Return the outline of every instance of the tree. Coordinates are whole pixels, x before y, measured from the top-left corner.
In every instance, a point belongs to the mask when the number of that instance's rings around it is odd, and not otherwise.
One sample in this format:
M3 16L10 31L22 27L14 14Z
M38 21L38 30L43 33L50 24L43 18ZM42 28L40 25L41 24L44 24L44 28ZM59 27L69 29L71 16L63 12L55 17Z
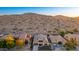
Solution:
M76 45L77 45L76 39L71 38L69 41L67 38L67 41L64 46L65 46L66 50L72 50L76 49Z
M3 40L0 40L0 48L3 48L3 44L4 44Z
M32 51L33 47L33 44L34 36L32 36L30 41L31 45L30 43L30 48Z
M59 32L59 33L63 38L65 36L65 32L63 31Z
M5 46L7 46L5 47L9 49L15 47L15 40L13 35L11 34L10 34L6 36L4 41L5 43L4 47Z
M23 48L25 45L25 40L23 39L17 39L16 41L16 45L21 48Z

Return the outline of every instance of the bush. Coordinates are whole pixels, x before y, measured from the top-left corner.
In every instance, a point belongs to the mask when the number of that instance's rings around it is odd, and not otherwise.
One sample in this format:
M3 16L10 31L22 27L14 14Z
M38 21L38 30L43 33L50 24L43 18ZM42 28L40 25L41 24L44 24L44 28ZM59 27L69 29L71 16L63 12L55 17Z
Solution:
M59 33L63 38L65 36L65 32L63 31L59 32Z
M71 38L72 39L68 40L67 41L65 44L66 51L67 50L72 50L76 49L76 47L77 43L75 39Z
M24 47L25 43L26 42L22 39L18 39L17 41L16 39L16 45L21 48Z
M14 41L12 42L6 42L6 47L9 49L15 47L15 42Z
M5 40L5 44L6 48L10 49L11 48L15 47L15 40L12 34L10 34L6 36L4 42Z
M3 47L4 42L1 40L0 41L0 48L4 48Z
M5 39L4 41L3 39L3 48L7 48L6 43Z
M0 48L6 48L6 41L4 40L0 40Z

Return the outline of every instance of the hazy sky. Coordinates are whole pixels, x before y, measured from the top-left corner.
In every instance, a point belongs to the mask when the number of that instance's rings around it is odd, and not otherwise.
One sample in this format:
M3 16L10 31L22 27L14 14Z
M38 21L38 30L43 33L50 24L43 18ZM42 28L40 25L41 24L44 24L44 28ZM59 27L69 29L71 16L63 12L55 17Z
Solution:
M17 14L28 13L29 12L42 14L53 15L59 15L72 16L70 17L75 16L79 16L79 8L73 7L74 8L68 7L0 7L0 15L9 14Z

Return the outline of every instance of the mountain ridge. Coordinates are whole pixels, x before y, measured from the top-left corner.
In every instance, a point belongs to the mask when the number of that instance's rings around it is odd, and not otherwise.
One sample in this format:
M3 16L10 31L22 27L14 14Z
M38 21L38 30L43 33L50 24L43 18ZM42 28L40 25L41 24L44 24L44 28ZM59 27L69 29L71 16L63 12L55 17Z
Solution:
M78 29L79 28L78 24L79 26L78 22L79 24L79 19L74 18L70 17L63 16L62 14L61 18L59 14L59 16L55 16L45 15L33 13L24 13L26 14L12 15L6 15L0 16L0 32L14 32L21 31L29 33L47 33L52 32L50 33L56 32L55 28L58 28L66 30L72 30L76 28Z
M1 16L9 16L13 15L11 16L16 15L28 15L26 14L33 15L43 15L48 16L59 17L67 17L74 18L78 18L79 16L74 16L76 17L71 16L61 15L51 15L38 13L27 12L29 13L25 13L15 14L4 14L0 15Z

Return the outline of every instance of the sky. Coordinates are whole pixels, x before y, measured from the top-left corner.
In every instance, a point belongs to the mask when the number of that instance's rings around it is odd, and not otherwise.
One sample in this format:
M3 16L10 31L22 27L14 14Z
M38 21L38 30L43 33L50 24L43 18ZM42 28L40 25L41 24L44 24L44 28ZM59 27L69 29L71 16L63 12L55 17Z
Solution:
M73 17L79 16L79 8L75 7L0 7L0 15L6 15L13 14L17 14L30 13L36 13L40 14L53 15L51 16L57 15L61 15Z

